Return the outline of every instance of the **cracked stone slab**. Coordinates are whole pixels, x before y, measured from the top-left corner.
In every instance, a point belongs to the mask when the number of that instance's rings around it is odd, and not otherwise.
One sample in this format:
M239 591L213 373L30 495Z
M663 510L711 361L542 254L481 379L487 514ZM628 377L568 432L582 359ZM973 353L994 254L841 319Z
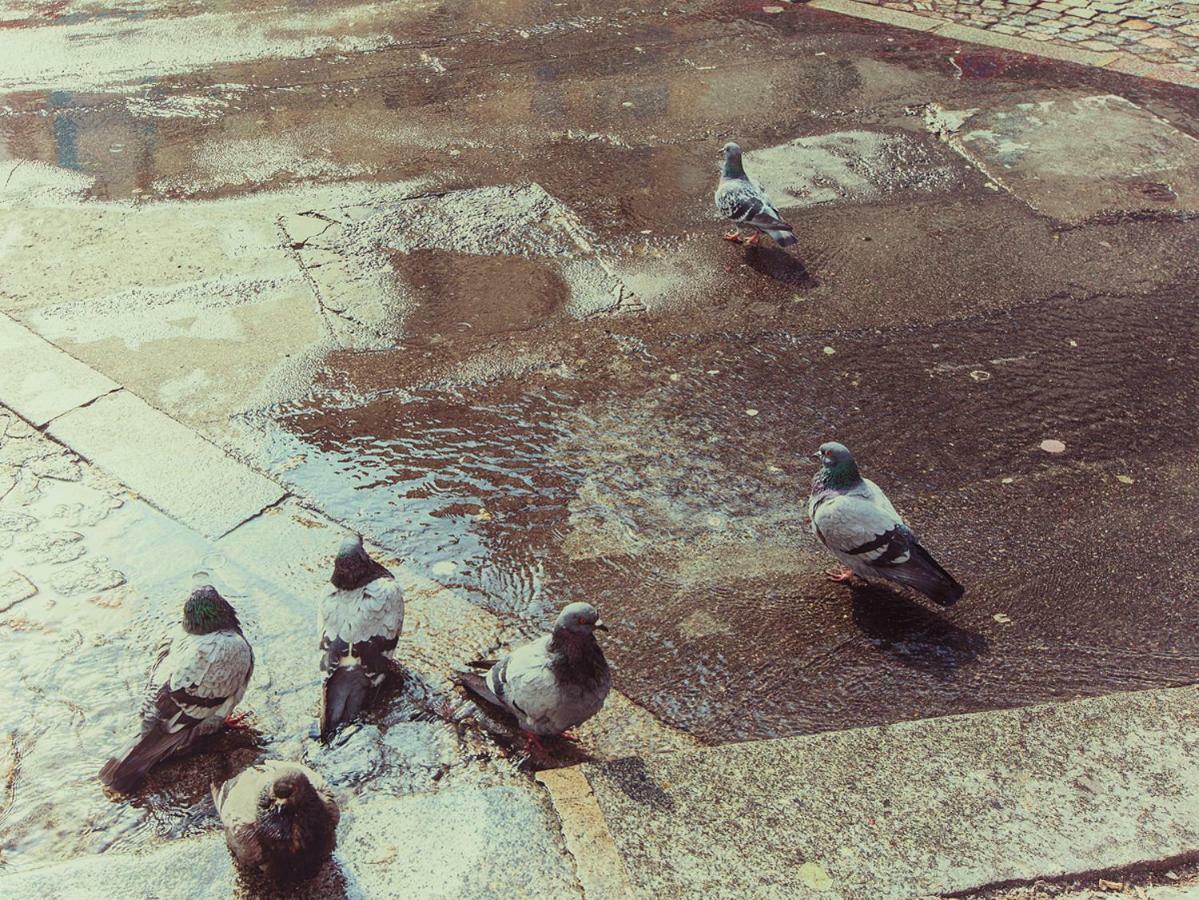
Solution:
M546 259L558 270L571 291L566 313L578 318L645 309L595 248L585 227L568 207L535 184L503 185L397 198L394 202L356 205L280 216L279 226L309 281L326 322L342 345L362 349L383 349L393 346L406 314L421 302L420 287L396 276L389 255L431 250L478 256L515 256Z
M960 180L957 169L961 164L937 146L900 132L856 130L803 137L780 145L753 150L745 154L747 171L762 184L779 208L804 208L829 203L868 203L898 194L926 194L948 190Z
M54 418L117 389L119 385L55 347L7 315L0 313L0 402L40 428Z
M581 766L637 893L647 896L739 897L760 895L889 899L954 894L1006 882L1025 882L1111 868L1123 868L1191 853L1199 846L1199 688L1189 687L1119 694L1071 702L943 718L588 764Z
M141 495L146 501L205 535L216 538L284 498L285 490L128 391L119 391L56 419L48 430L52 436Z
M931 106L926 117L928 127L994 182L1040 212L1064 222L1077 223L1106 214L1148 211L1174 213L1199 213L1199 141L1124 98L1113 95L1095 95L1022 102L985 109L949 109Z
M0 613L6 612L25 600L36 595L38 591L37 587L19 572L10 571L8 572L0 572Z

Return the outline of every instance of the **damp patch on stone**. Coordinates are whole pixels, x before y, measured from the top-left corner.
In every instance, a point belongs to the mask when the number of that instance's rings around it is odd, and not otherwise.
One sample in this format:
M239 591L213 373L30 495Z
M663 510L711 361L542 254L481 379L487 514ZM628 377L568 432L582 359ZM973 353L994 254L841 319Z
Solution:
M644 309L607 261L596 250L585 227L569 208L535 184L502 185L398 198L394 201L308 211L281 217L279 223L288 247L295 253L328 324L344 348L385 349L407 332L405 321L438 318L427 308L447 297L458 318L446 326L474 327L471 311L462 308L455 272L477 270L515 296L526 281L530 264L550 280L562 283L561 298L548 286L544 292L548 303L520 303L522 317L534 308L544 318L561 309L568 317L581 318ZM449 257L497 260L496 265L455 267L441 264ZM502 271L506 259L523 277L507 279ZM427 266L421 262L435 260L439 265Z
M1199 141L1125 98L1114 95L1061 97L992 107L955 110L932 105L926 109L926 126L994 182L1039 212L1071 224L1113 214L1144 212L1199 213Z
M751 176L761 182L779 208L802 208L831 203L870 203L896 195L925 194L948 190L959 181L956 161L925 141L897 132L854 130L798 138L787 143L745 153L746 168Z

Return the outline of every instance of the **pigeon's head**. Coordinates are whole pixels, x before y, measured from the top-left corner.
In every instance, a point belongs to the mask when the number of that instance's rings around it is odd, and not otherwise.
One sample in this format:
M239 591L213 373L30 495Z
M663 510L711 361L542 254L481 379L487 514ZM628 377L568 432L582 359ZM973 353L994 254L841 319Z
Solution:
M340 546L334 565L334 569L330 582L340 590L354 590L363 586L380 577L391 577L391 572L371 558L363 546L363 539L359 534L346 539Z
M258 799L260 808L269 813L277 813L303 806L308 800L315 796L315 790L306 775L299 771L289 771L274 780Z
M591 604L583 602L578 602L567 605L560 613L556 621L555 630L562 630L575 634L591 634L597 629L606 631L607 627L599 618L598 612Z
M834 469L846 463L854 463L853 454L843 444L836 442L825 442L814 455L825 468Z
M846 487L851 486L860 480L860 474L853 456L849 449L839 442L825 442L814 455L820 462L822 468L816 477L829 487Z
M233 608L212 585L205 585L193 591L186 602L184 610L183 627L190 634L206 634L218 631L240 629L240 624Z
M744 170L742 164L742 152L740 146L734 142L729 142L722 147L719 154L722 174L726 177L740 177L744 175Z

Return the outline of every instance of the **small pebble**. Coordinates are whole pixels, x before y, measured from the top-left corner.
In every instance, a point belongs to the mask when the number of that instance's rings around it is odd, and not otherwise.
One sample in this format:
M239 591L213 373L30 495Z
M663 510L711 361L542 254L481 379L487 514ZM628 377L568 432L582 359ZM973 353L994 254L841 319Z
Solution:
M1120 474L1116 476L1117 480L1123 484L1130 485L1134 483L1134 479L1127 475Z
M753 408L748 408L744 411L747 416L754 417L758 415L759 411Z
M834 348L830 346L825 346L823 349L823 353L826 355L834 355L836 352Z
M1039 446L1043 451L1053 454L1058 454L1066 451L1066 445L1062 441L1054 439L1046 439L1041 442Z

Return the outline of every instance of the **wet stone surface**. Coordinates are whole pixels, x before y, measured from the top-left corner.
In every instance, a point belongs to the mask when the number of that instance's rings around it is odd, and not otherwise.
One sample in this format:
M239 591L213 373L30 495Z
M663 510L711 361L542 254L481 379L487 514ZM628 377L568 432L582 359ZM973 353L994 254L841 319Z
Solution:
M18 692L4 720L17 775L6 809L3 861L15 870L100 850L154 850L165 838L213 841L207 785L266 753L307 760L331 774L368 818L442 809L442 793L469 786L492 792L465 805L485 824L508 789L532 787L462 716L445 683L451 664L542 629L563 602L591 599L615 627L606 642L618 689L655 716L710 745L1193 681L1196 580L1186 555L1196 497L1196 223L1183 152L1199 131L1197 95L1175 86L1006 54L791 6L783 16L725 0L688 3L454 3L281 5L215 12L148 5L135 17L71 3L60 17L20 4L0 41L25 53L0 74L0 309L157 409L269 475L298 497L247 525L236 545L201 540L8 415L0 450L0 619ZM159 637L198 572L228 591L262 654L247 706L255 732L163 770L137 802L111 803L95 790L97 765L122 739ZM316 704L311 605L337 537L318 512L365 533L389 553L424 602L400 653L424 668L336 752L317 751L307 737ZM832 436L845 442L969 592L945 613L880 586L854 591L829 584L804 519L811 449ZM710 205L718 146L735 137L800 237L793 251L727 245ZM410 861L361 831L349 843L330 890L352 894L356 867L372 885ZM460 872L463 893L522 889ZM532 794L517 803L528 823L547 822ZM444 589L469 600L468 613L433 602ZM642 750L637 734L609 745L611 757ZM614 700L612 731L639 710ZM557 890L564 873L532 866ZM1111 148L1106 169L1086 153Z

